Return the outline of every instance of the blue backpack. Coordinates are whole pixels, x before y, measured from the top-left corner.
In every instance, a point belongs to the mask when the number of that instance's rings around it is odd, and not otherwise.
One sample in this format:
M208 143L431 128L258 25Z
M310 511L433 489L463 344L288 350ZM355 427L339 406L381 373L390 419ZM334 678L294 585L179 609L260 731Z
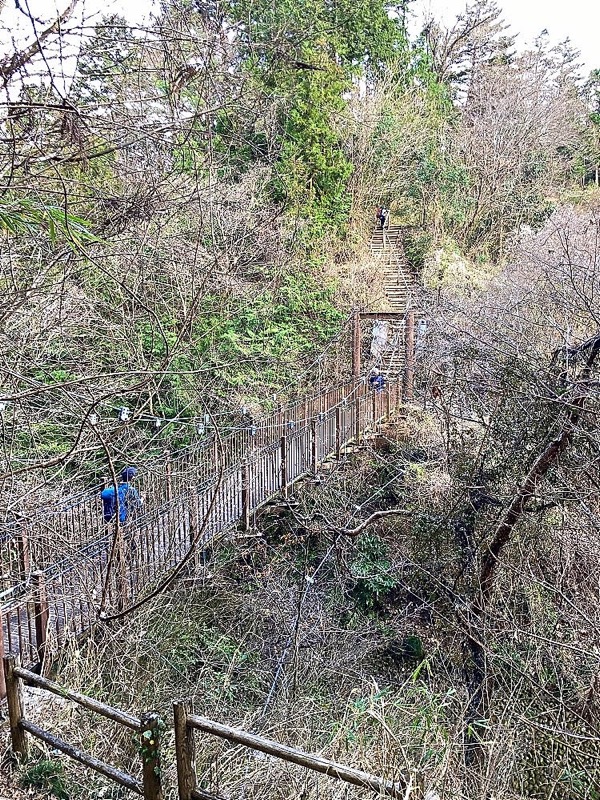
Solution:
M136 490L127 483L120 483L118 487L119 520L122 524L126 521L130 510L136 508L139 504L139 496ZM114 518L116 511L116 500L114 486L111 486L104 489L101 493L101 498L103 505L103 514L105 522L109 522Z

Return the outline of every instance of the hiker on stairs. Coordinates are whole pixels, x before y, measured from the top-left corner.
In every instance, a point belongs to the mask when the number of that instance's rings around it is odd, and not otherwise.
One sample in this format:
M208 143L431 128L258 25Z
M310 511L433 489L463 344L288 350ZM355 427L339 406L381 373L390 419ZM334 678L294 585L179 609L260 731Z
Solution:
M382 392L385 385L385 381L384 377L377 368L373 368L370 373L369 378L369 384L374 391L378 393Z
M377 209L376 217L379 224L380 229L383 230L387 227L389 227L389 211L386 207L380 206Z

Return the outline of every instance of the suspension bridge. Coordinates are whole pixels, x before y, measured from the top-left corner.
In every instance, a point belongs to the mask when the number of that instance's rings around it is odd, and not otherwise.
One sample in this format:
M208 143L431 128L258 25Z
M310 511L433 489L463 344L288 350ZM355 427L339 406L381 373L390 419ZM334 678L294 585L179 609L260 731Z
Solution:
M143 511L126 523L104 523L99 496L102 486L39 509L23 518L4 525L0 533L2 552L0 559L0 657L9 651L19 655L23 664L42 671L66 642L91 628L98 621L122 616L139 602L187 570L193 572L209 542L237 528L247 531L254 526L257 513L269 502L287 503L298 480L316 476L326 459L341 459L347 450L378 429L413 392L416 286L404 259L400 228L374 232L371 243L372 255L382 261L388 310L357 312L353 315L351 376L337 386L329 386L223 435L216 429L200 443L175 454L167 454L151 464L139 464L139 489L145 500ZM376 359L387 379L383 392L370 389L363 363L371 367L368 331L373 323L384 320L389 326L384 345ZM0 670L0 697L5 696L3 677Z

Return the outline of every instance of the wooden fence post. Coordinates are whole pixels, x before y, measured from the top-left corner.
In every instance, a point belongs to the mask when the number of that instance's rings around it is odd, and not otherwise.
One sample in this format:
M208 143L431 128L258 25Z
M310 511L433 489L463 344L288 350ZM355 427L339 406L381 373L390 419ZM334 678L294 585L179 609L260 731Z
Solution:
M241 468L241 500L242 522L242 529L247 532L250 528L250 506L251 502L250 498L249 469L247 462L243 462Z
M21 723L23 718L23 696L22 681L13 671L20 666L20 660L18 655L10 653L3 658L3 664L6 687L10 729L11 745L13 751L22 761L28 757L28 743L26 735Z
M355 407L355 428L354 435L355 443L359 445L361 438L361 423L360 418L361 404L361 400L360 396L362 385L356 386Z
M164 796L162 791L161 770L161 758L160 749L163 724L157 713L147 712L140 717L140 749L143 765L143 794L144 800L163 800Z
M192 793L195 789L196 779L194 759L194 730L187 725L188 714L193 713L193 704L191 700L177 701L173 703L174 717L175 745L178 783L178 792L179 800L192 800Z
M405 330L405 354L404 395L405 399L410 400L414 399L414 385L415 337L415 314L413 310L406 313Z
M35 625L37 652L40 663L43 666L46 647L49 616L45 576L43 571L39 570L32 573Z

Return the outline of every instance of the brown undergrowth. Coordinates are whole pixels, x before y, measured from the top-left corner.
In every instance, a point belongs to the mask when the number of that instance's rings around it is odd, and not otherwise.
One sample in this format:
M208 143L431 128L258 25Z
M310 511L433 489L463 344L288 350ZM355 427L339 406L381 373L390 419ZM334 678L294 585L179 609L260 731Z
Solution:
M523 553L510 552L500 578L512 608L499 605L485 645L496 676L496 691L485 728L486 768L482 771L465 766L463 737L469 697L463 671L465 634L460 537L456 527L462 511L444 461L443 441L431 410L414 409L351 456L333 464L316 484L304 483L289 503L264 510L251 534L236 534L202 554L195 573L139 611L123 627L97 629L89 640L72 645L57 667L58 681L133 713L156 709L168 723L164 744L163 772L167 798L177 797L171 703L175 699L191 697L197 713L339 761L390 780L409 780L408 797L499 798L546 797L538 765L548 759L548 741L559 741L559 727L574 725L559 696L575 686L578 664L562 664L551 675L543 645L536 648L521 633L526 625L541 637L546 612L538 583L524 575L519 585L510 575ZM226 798L359 798L373 795L240 747L197 734L197 775L201 786ZM137 775L139 758L130 734L66 704L37 719L74 743ZM71 798L120 797L119 790L64 763ZM355 539L341 534L380 509L402 508L405 513L376 520ZM555 796L575 799L596 797L571 778L568 792ZM529 621L517 612L519 602L528 604ZM568 665L574 678L564 677Z

